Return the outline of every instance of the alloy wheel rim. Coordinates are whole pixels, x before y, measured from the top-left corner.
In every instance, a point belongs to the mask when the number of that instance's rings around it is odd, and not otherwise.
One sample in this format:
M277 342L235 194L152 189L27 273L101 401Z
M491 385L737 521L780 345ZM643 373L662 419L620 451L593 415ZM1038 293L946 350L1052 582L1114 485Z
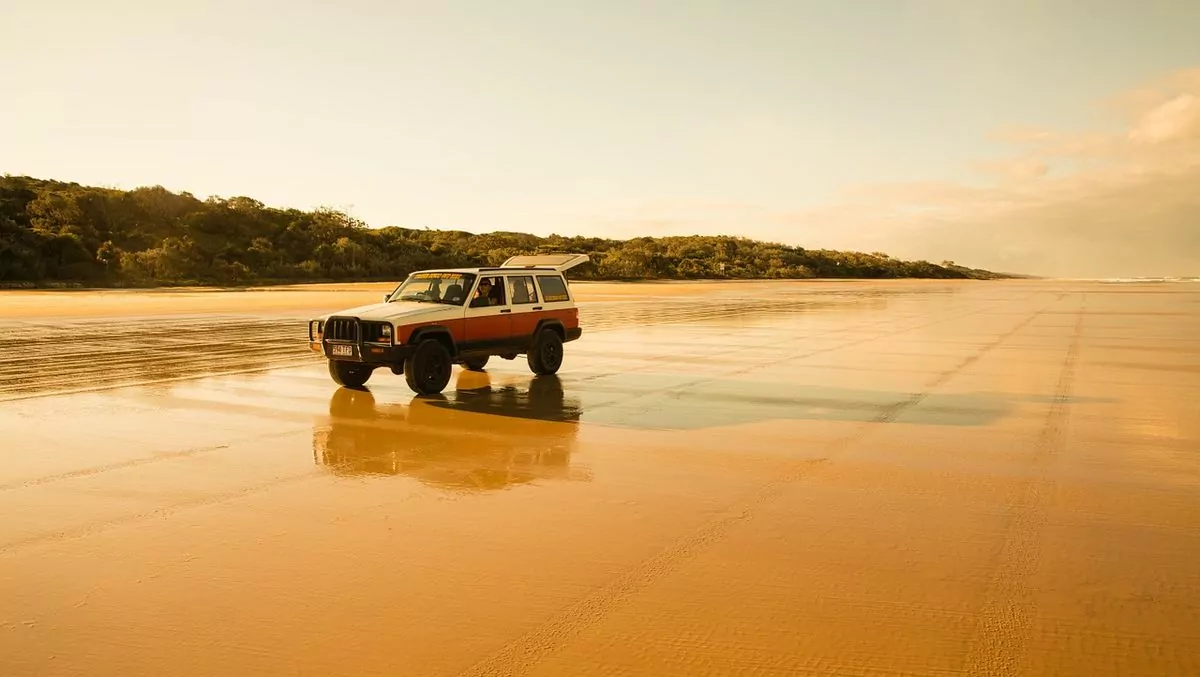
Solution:
M424 375L426 382L430 384L435 384L440 380L443 370L444 362L439 358L433 356L427 363Z

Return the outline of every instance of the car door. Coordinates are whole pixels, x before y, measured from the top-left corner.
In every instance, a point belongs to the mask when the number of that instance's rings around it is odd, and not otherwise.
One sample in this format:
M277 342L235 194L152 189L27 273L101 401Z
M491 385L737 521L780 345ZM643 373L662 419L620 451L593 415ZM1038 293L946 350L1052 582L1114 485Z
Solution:
M509 305L503 275L480 276L471 291L465 312L464 341L460 347L467 349L493 348L509 341L512 335L512 310ZM486 293L482 292L486 283L491 289Z
M510 274L507 278L508 295L512 312L512 332L515 340L524 341L532 337L537 324L544 316L544 308L541 302L541 296L535 284L533 275L518 275Z

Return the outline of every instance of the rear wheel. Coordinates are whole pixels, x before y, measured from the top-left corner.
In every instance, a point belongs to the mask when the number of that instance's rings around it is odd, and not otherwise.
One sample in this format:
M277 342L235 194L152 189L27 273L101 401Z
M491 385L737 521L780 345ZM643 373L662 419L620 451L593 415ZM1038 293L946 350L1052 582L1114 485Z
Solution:
M482 371L488 362L490 356L484 355L485 356L468 358L463 361L463 365L469 370L476 371Z
M373 367L359 363L336 360L329 360L328 366L330 374L335 383L345 387L356 388L362 387L370 377L373 371Z
M532 372L538 375L544 375L555 374L561 365L563 357L563 340L555 330L548 328L543 328L527 354L528 363Z
M407 384L415 392L422 395L438 394L445 388L449 381L451 373L451 358L445 346L437 339L425 339L419 343L412 355L405 361L404 370Z

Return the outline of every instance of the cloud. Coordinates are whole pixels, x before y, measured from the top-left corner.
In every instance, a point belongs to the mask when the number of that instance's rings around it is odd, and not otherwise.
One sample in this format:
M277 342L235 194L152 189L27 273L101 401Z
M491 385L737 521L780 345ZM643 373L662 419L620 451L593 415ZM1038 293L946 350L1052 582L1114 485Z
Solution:
M856 187L845 194L852 206L805 214L802 221L825 217L842 235L839 246L883 249L897 255L938 260L947 259L992 268L1060 276L1200 275L1200 68L1170 74L1133 91L1119 93L1106 103L1121 127L1116 131L1064 131L1017 125L994 131L989 137L1013 149L1008 159L976 161L972 166L990 180L983 186L948 182L910 182ZM850 214L855 221L835 223Z
M987 137L1004 148L997 158L981 158L968 165L977 173L972 182L915 181L849 185L832 203L797 210L746 204L680 200L648 203L610 212L589 224L613 236L753 233L757 237L809 247L883 251L906 258L946 260L998 270L1068 277L1200 275L1200 67L1169 74L1098 103L1113 117L1108 130L1052 129L1016 124L992 131Z
M1154 144L1193 139L1200 137L1200 96L1188 93L1177 96L1145 113L1130 132L1129 137L1133 142Z

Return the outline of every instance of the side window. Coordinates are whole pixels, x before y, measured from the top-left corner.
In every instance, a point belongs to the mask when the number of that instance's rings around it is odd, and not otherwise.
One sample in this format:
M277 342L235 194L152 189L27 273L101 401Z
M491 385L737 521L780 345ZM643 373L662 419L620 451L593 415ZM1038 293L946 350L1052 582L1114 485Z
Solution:
M519 304L530 304L538 302L538 296L532 276L511 276L508 278L509 284L511 301L514 305Z
M557 275L548 275L546 276L538 276L538 281L544 301L548 303L553 302L569 301L570 299L566 286L562 277Z
M483 277L480 281L475 293L470 303L470 307L502 306L506 304L506 296L502 276L495 277Z

